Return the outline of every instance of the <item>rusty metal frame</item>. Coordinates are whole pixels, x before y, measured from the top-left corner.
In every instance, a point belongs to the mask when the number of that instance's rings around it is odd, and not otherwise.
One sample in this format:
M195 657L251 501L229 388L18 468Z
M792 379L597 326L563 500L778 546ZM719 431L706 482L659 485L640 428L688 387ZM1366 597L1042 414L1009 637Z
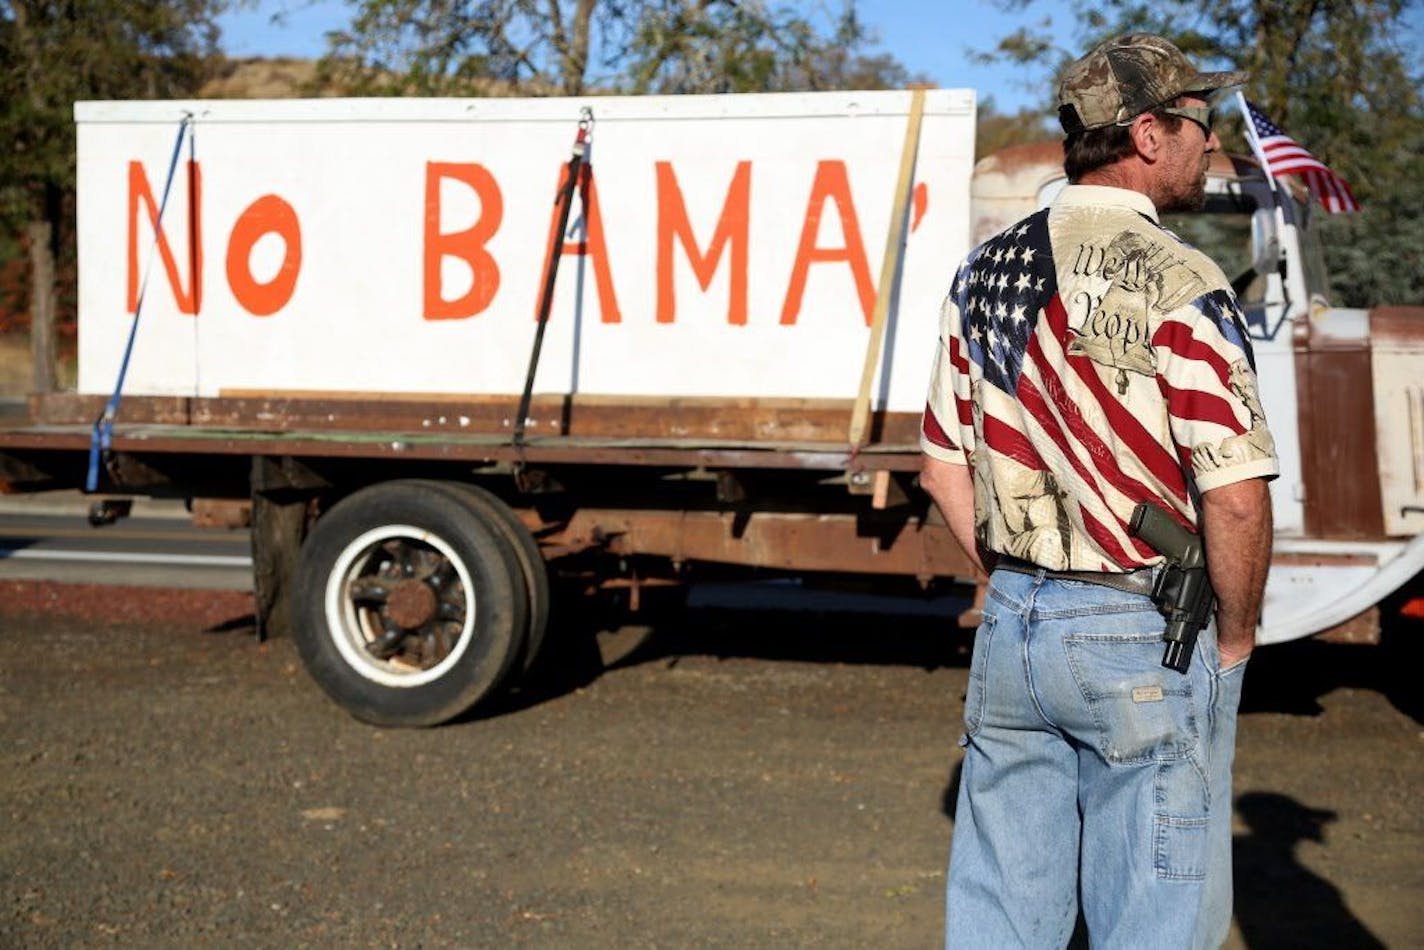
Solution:
M567 553L596 548L615 555L646 555L666 557L675 564L687 561L704 561L777 570L844 572L913 576L925 582L937 577L973 578L972 564L944 525L908 517L867 517L862 515L767 512L664 511L660 510L581 508L562 524L546 525L532 510L521 515L550 552Z

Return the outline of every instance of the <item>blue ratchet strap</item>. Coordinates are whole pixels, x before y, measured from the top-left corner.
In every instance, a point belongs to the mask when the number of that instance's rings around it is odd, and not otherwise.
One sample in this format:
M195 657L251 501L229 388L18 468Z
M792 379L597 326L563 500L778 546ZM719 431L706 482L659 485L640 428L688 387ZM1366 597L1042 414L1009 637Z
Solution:
M113 424L121 401L123 386L133 350L153 259L156 253L164 212L168 200L184 138L193 120L193 113L186 113L180 122L154 227L154 246L146 263L136 302L135 310L114 391L93 426L85 491L92 493L97 491L101 457L111 449ZM190 136L190 161L193 157L192 140ZM190 235L190 241L197 238Z

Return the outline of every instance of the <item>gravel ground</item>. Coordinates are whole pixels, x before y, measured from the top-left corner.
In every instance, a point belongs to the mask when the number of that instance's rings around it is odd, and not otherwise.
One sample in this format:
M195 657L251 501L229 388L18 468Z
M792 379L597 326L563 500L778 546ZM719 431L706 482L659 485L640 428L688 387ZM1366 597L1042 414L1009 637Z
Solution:
M439 729L405 732L367 728L328 702L305 675L289 642L254 643L247 600L240 595L7 584L0 595L0 947L98 946L621 947L735 946L932 947L941 939L941 898L968 639L929 619L721 610L668 611L587 639L567 633L560 675L490 713ZM1267 649L1252 662L1240 732L1237 791L1237 924L1231 947L1424 947L1424 823L1417 801L1424 774L1424 714L1417 687L1405 682L1424 652L1307 643Z

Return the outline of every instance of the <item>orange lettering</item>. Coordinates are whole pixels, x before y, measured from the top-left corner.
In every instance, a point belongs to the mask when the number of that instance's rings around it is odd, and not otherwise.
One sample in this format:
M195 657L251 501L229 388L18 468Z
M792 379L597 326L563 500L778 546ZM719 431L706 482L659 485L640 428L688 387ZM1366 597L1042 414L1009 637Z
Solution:
M426 171L423 282L423 313L426 320L463 319L477 315L491 305L500 284L500 273L497 263L485 246L500 226L503 210L502 195L496 180L484 166L475 164L428 162ZM480 198L480 216L469 229L445 234L440 233L440 183L443 178L451 178L469 185ZM467 262L474 273L469 292L454 300L445 300L442 292L441 263L444 256L455 256Z
M672 255L674 238L681 242L700 286L705 290L709 287L726 246L731 242L731 264L728 323L743 326L747 321L747 268L751 163L746 161L739 162L732 178L717 225L705 254L698 251L678 181L670 162L656 162L657 206L656 321L662 323L672 323L675 316Z
M851 196L845 163L839 160L824 160L819 163L811 191L791 277L780 320L783 325L795 324L800 311L809 269L812 263L843 261L849 265L856 287L867 327L871 322L875 291L866 258L855 209ZM843 247L820 248L815 243L827 200L834 202L840 220L845 243Z
M232 230L226 257L226 273L229 284L238 303L255 316L269 316L282 308L292 297L301 265L302 253L300 226L296 212L290 204L276 195L268 194L257 199L239 217ZM250 267L250 254L258 240L269 233L276 233L285 243L283 263L271 280L260 284L253 278Z
M585 219L583 240L575 242L561 241L557 253L584 255L591 259L603 323L621 323L621 315L614 290L594 179L590 166L580 166L579 189ZM556 202L552 211L545 259L541 276L549 274L559 223L559 207ZM561 192L567 181L568 166L564 164L560 174L558 187Z
M140 200L146 208L150 224L155 232L157 248L180 313L196 316L200 308L202 259L200 218L201 196L201 176L199 164L191 161L187 163L189 194L189 210L188 257L190 285L186 292L181 285L176 261L166 235L159 225L159 210L143 167L138 161L130 161L128 171L129 188L127 242L128 259L127 276L127 311L136 314L139 294L138 232L137 221Z

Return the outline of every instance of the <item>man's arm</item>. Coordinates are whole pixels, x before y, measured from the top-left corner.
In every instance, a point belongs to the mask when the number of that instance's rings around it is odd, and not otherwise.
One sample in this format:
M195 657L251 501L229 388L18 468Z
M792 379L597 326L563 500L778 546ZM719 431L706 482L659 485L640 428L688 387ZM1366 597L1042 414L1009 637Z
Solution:
M1208 573L1218 601L1216 613L1221 667L1225 668L1245 659L1253 650L1267 573L1271 559L1272 519L1269 492L1264 478L1252 478L1208 490L1202 494L1200 526L1206 553Z
M975 516L972 474L968 465L942 461L926 454L922 456L920 483L941 511L955 539L965 551L979 572L987 574L978 553L975 535Z

